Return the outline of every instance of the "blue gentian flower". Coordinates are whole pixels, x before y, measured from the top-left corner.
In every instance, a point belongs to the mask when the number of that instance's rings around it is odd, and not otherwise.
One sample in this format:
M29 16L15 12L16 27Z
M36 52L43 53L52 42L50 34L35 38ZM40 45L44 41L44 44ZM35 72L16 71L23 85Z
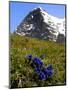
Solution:
M45 80L46 78L45 74L42 72L40 68L35 68L35 70L38 75L40 80Z
M49 65L48 67L43 70L43 72L46 76L48 78L53 76L53 69L52 65Z
M47 68L43 71L47 78L50 77L54 76L53 75L53 68L52 70L48 70Z
M51 64L46 68L49 70L53 70L53 68Z
M41 67L43 64L43 63L40 58L35 57L33 60L33 63Z
M39 77L40 80L46 80L46 77L44 73L42 72L40 72Z
M32 54L28 54L30 55L27 55L27 59L28 59L30 64L35 70L35 71L39 77L40 80L46 80L48 78L53 76L53 68L51 64L46 67L48 68L44 67L44 65L40 58L36 57L32 58ZM41 58L42 58L42 57L41 56Z
M36 73L38 74L42 71L41 70L40 68L35 68Z
M48 76L51 77L52 77L53 73L53 69L52 65L49 65L47 68Z
M52 77L53 75L53 71L51 70L52 71L48 71L48 77Z
M47 73L48 77L52 77L53 75L53 70L47 70Z
M45 68L43 71L43 72L46 76L47 77L48 76L48 72Z

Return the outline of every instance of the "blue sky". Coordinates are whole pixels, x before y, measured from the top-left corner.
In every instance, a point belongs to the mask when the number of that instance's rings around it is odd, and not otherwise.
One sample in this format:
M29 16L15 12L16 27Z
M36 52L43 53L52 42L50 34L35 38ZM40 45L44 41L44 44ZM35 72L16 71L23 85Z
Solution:
M34 8L36 8L40 6L41 7L45 10L50 14L59 18L64 18L65 16L65 6L63 5L49 4L44 4L30 3L25 3L21 2L23 3L19 2L10 2L10 32L16 31L15 30L16 28L21 22L24 18L29 12L30 11Z

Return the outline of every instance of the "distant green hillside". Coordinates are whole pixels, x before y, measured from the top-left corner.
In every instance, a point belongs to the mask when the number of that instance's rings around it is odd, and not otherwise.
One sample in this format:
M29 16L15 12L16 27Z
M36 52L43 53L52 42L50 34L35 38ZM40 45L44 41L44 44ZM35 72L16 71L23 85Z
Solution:
M28 37L16 35L17 34L11 34L10 37L10 83L11 83L10 87L12 88L23 87L27 87L42 86L57 85L62 85L60 84L64 85L65 83L65 46L61 44L56 43L54 42L41 40ZM27 62L26 58L24 57L29 54L33 54L31 55L39 57L43 54L44 54L47 56L43 59L42 60L46 67L47 66L50 64L52 64L54 69L54 73L53 78L48 79L43 81L39 80L37 75L35 73L33 69Z

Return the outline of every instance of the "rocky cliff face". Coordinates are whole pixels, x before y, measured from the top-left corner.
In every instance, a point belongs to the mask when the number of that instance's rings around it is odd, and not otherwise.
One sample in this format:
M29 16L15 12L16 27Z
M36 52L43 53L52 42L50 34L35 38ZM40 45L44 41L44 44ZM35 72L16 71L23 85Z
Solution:
M61 44L62 40L63 39L65 39L65 20L64 19L60 19L53 16L47 13L46 11L39 7L40 8L36 8L34 9L30 12L29 13L20 24L17 28L16 31L16 33L23 36L24 35L31 37L38 38L42 39L47 40L58 42L60 42ZM62 42L64 43L65 41L65 40Z

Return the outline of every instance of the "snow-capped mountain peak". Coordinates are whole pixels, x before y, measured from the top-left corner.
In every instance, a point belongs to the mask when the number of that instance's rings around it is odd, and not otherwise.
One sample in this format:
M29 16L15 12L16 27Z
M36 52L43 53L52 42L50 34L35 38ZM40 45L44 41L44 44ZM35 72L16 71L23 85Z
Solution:
M24 35L37 38L41 38L42 39L55 41L59 40L58 38L58 36L62 39L65 38L65 19L61 19L51 15L46 11L44 10L39 6L38 8L35 8L31 11L29 13L17 28L16 33L20 35ZM60 42L61 41L62 41L61 39Z
M58 29L58 32L65 35L65 19L58 18L49 14L42 9L41 8L41 13L44 19L44 22L46 22L52 26L50 27L56 28L54 29ZM51 22L51 23L50 24L50 22Z

